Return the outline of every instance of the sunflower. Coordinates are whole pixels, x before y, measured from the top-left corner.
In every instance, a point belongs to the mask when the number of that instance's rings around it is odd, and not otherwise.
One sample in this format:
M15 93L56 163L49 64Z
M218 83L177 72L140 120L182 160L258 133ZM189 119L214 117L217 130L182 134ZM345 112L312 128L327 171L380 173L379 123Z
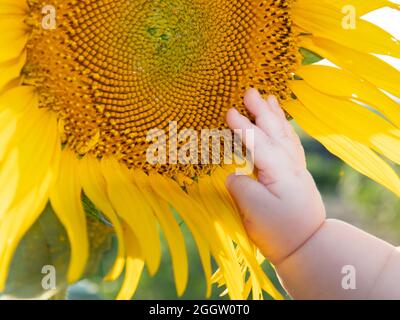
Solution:
M264 259L247 237L235 205L224 187L224 180L236 167L216 164L149 164L145 155L151 144L147 138L148 132L156 128L165 129L175 120L179 129L192 128L196 130L226 128L224 117L227 110L233 106L246 113L242 100L245 88L255 87L263 93L277 95L287 113L334 154L359 171L400 195L400 180L390 163L400 163L400 108L384 91L400 98L400 73L375 55L400 56L400 43L384 30L360 18L366 13L387 6L398 9L398 5L384 0L352 0L350 28L344 27L346 0L79 0L0 0L0 39L3 44L0 60L0 292L4 290L13 255L20 241L47 207L51 206L67 232L71 253L67 275L68 281L73 284L83 276L89 255L88 232L83 200L88 201L101 212L114 229L118 242L118 255L106 279L115 280L124 272L124 279L118 299L128 299L133 296L144 268L153 276L159 268L161 257L159 229L164 233L171 255L177 292L180 296L187 286L188 276L187 254L179 220L188 226L197 245L207 284L207 297L211 292L213 282L226 286L225 292L231 299L262 298L264 291L274 298L282 298L260 267ZM305 54L330 60L336 66L302 65Z

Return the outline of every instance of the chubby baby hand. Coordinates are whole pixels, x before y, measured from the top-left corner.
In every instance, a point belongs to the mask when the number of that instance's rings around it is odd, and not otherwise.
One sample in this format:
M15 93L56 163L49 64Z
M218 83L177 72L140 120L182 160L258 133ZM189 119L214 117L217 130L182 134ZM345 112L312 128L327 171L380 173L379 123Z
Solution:
M270 95L265 101L256 89L250 89L245 96L245 104L250 113L255 117L255 124L234 109L229 110L227 114L227 121L230 128L239 132L245 132L252 129L254 133L253 159L257 170L257 181L247 176L231 175L227 181L227 187L241 211L246 229L250 237L268 259L277 265L288 257L304 244L324 224L326 216L324 206L319 192L311 175L306 167L304 151L299 138L288 121L276 98ZM247 140L242 136L243 143Z

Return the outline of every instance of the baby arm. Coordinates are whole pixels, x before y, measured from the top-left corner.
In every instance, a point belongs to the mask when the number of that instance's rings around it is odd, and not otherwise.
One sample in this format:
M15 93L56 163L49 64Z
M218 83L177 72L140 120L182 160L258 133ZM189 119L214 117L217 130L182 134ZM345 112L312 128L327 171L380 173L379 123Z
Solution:
M250 237L268 259L273 262L284 285L294 299L400 299L400 251L393 246L346 223L336 220L326 219L325 209L319 192L311 175L307 170L304 152L299 138L287 120L276 99L270 96L267 100L263 100L256 89L250 89L245 96L245 105L257 120L255 125L234 109L228 110L227 121L231 129L240 129L242 133L249 129L254 130L255 139L253 156L257 170L257 181L249 177L232 175L228 178L227 187L240 209L245 227ZM354 267L356 284L356 289L347 289L342 283L345 276L342 272L346 266Z

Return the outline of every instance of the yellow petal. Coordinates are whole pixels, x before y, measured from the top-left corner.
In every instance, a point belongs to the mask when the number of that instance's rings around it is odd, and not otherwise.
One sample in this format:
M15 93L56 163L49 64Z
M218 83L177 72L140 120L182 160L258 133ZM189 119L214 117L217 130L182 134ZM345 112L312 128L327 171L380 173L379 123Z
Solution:
M114 209L117 213L129 226L137 238L144 256L148 268L151 275L155 274L159 268L161 257L161 248L159 236L157 228L157 222L149 205L146 200L142 198L140 192L130 179L131 174L128 169L121 165L114 159L106 159L101 162L102 172L107 184L107 193Z
M234 167L230 170L219 168L214 171L214 172L210 179L213 185L216 195L218 195L220 203L218 212L224 214L221 218L223 222L231 219L232 223L231 227L232 237L240 250L247 265L250 272L250 281L252 284L253 299L257 299L262 297L262 292L257 291L260 287L272 297L277 300L279 300L283 298L279 291L278 291L260 267L264 260L257 261L258 251L248 238L246 231L245 231L237 208L233 200L226 189L225 182L228 176L234 172Z
M354 20L354 28L344 28L343 24L344 14L334 6L329 5L325 3L318 3L305 7L296 2L292 10L295 23L315 36L332 40L344 46L367 53L372 53L386 55L396 57L400 57L400 41L396 39L390 34L379 27L367 21L361 19L356 10Z
M0 0L0 16L6 16L23 15L21 16L26 15L28 11L28 7L27 0Z
M188 258L185 245L185 240L179 225L176 221L169 204L160 198L155 196L150 184L149 185L148 176L141 171L136 170L133 174L134 182L144 197L153 209L156 216L165 235L165 237L168 243L173 265L174 277L178 296L181 296L184 292L186 288L188 279Z
M19 57L24 49L28 40L29 35L26 24L24 22L24 18L18 17L8 18L10 17L3 17L0 20L0 43L5 44L12 44L7 47L7 50L0 50L0 64Z
M151 186L154 191L160 198L169 203L176 209L190 230L196 243L205 275L207 287L206 293L208 298L211 294L211 277L212 273L210 256L210 245L209 243L214 241L213 235L207 226L207 222L202 215L203 210L196 205L180 188L177 183L169 179L158 174L150 174L149 179Z
M334 124L337 131L363 144L380 153L396 163L400 163L400 130L380 116L370 110L355 103L334 98L320 93L309 86L302 81L293 81L290 85L291 88L301 102L318 118L322 121L329 121Z
M199 188L198 196L214 221L222 227L224 236L222 238L226 237L226 242L234 243L236 247L231 247L228 252L231 254L232 261L240 264L243 276L243 284L248 273L252 283L253 299L262 299L262 288L268 292L269 294L277 299L281 298L280 294L265 275L256 258L256 250L253 244L250 243L236 207L226 189L225 185L225 181L228 175L232 173L221 168L217 168L210 177L204 177L200 179L198 184ZM245 288L243 288L243 297L248 299ZM190 194L193 190L189 190Z
M26 52L24 51L21 55L21 56L13 60L10 60L3 63L0 63L0 93L8 83L13 80L19 77L21 71L23 67L26 62Z
M0 162L1 162L7 147L12 142L12 138L17 138L14 134L16 130L16 123L21 114L27 109L35 109L38 105L38 97L33 87L27 86L20 86L11 89L0 95ZM26 126L20 127L19 130L29 131L30 128L35 122L29 121ZM39 116L39 113L36 113L32 116Z
M66 229L71 247L71 254L70 263L67 275L67 279L71 283L78 281L84 272L89 252L88 236L87 232L85 211L82 206L81 197L81 187L79 183L79 165L75 153L65 148L62 152L59 174L50 195L50 200L53 208L59 219Z
M209 221L206 228L210 230L206 233L210 235L212 231L215 235L215 238L210 245L213 255L224 277L228 291L229 296L233 299L244 299L243 293L244 291L244 280L240 265L236 256L234 243L232 238L227 230L229 227L229 220L223 223L218 216L215 216L215 208L218 204L214 204L212 196L213 192L207 189L204 181L199 181L199 185L193 185L188 191L191 198L200 204L201 207L205 209L202 215L203 219Z
M99 160L90 155L88 155L79 161L80 165L80 180L84 191L86 195L93 203L110 221L115 231L118 242L118 250L116 260L113 267L110 271L106 278L107 281L111 281L115 280L119 277L123 270L125 262L125 247L123 231L120 220L112 207L106 191L106 183L101 173L101 169Z
M400 88L397 83L400 83L400 72L383 61L372 55L360 52L341 45L330 40L316 37L306 37L301 42L301 46L308 49L329 60L335 64L358 75L359 77L367 80L379 88L387 91L397 96L400 96Z
M356 8L356 12L358 16L362 16L371 11L373 11L387 6L396 9L400 8L399 4L394 3L388 0L353 0L350 2L347 0L297 0L298 6L309 8L316 6L324 5L335 6L338 11L341 12L343 7L350 5L354 6Z
M298 101L293 101L285 104L285 109L296 121L303 129L320 142L330 151L358 171L367 176L391 190L396 194L400 196L400 181L397 175L391 167L369 148L363 144L350 138L347 136L336 131L337 126L332 127L319 119Z
M2 211L0 211L0 219L12 203L13 198L23 197L26 194L42 179L43 171L35 170L30 159L34 155L41 152L54 152L55 142L58 136L54 127L55 117L49 113L38 109L38 100L31 91L24 91L20 87L9 91L0 98L0 105L4 102L4 108L0 113L0 133L2 140L0 147L0 172L1 170L0 189L9 195L12 189L12 181L16 179L15 186L15 192L12 197L6 197L2 198ZM26 171L29 177L21 176L20 172ZM22 178L28 178L22 184L18 181ZM14 98L20 93L20 101ZM51 132L51 136L46 136L47 132ZM13 176L10 181L6 178ZM11 99L8 103L4 100ZM5 105L14 106L8 108ZM45 145L48 140L49 146ZM18 112L19 108L23 110ZM44 137L47 139L43 142Z
M44 209L48 200L49 191L55 178L58 165L60 146L58 137L56 120L54 115L44 110L38 109L33 99L33 104L28 105L25 111L17 119L15 133L9 138L14 142L8 146L3 155L0 170L0 197L2 201L0 216L0 292L4 289L9 267L15 250L19 242ZM27 127L31 128L29 132L18 129ZM9 184L3 179L7 176L11 178Z
M380 112L399 128L400 128L400 105L391 99L367 81L359 78L347 71L331 67L319 65L310 65L301 67L295 72L307 83L315 89L327 95L343 98L348 100L355 99L368 105L374 108Z
M124 231L124 237L126 245L127 257L124 280L121 288L117 296L116 300L130 300L136 291L144 266L144 260L143 255L141 251L139 242L134 233L127 225Z

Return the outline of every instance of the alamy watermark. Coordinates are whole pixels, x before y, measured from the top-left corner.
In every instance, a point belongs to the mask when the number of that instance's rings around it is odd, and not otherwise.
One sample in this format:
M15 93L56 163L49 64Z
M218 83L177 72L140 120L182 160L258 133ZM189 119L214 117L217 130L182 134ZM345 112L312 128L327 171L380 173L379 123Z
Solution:
M42 19L42 28L46 30L52 30L56 29L57 25L56 18L56 8L52 5L46 5L42 7L42 13L44 16Z
M357 288L357 277L356 268L351 265L347 265L342 268L341 272L344 276L342 279L341 285L344 291L345 290L356 290Z
M253 173L254 169L254 129L243 130L217 129L204 129L200 131L193 129L187 129L178 130L178 126L177 122L173 121L169 123L168 130L157 129L153 129L148 132L147 141L150 145L147 150L146 157L147 162L153 166L170 164L175 165L179 164L184 165L209 165L207 164L219 165L223 164L228 165L233 164L238 165L237 174L245 175Z
M344 16L341 22L343 29L348 30L352 30L356 29L357 19L357 8L353 5L349 4L343 6L341 12ZM57 25L56 14L56 9L53 5L47 4L42 7L42 13L44 16L42 19L42 28L46 30L52 30L56 29Z
M42 267L41 273L44 275L41 282L42 288L47 291L50 290L55 290L56 288L57 281L56 276L56 269L54 266L50 265L46 265Z
M355 30L357 26L357 11L355 6L351 5L346 5L342 7L342 13L344 16L342 20L342 28L346 30Z

